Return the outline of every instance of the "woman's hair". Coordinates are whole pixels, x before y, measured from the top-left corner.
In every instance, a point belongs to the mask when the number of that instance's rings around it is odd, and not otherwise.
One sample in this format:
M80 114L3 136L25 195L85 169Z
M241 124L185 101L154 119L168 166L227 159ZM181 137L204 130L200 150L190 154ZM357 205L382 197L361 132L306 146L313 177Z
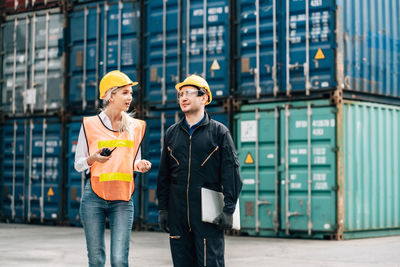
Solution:
M129 113L125 112L122 112L122 118L120 126L121 127L117 130L120 131L128 131L130 134L130 127L129 127L132 122L131 118L132 119L135 113L134 111ZM122 87L114 87L106 91L104 102L104 107L100 110L104 112L107 108L110 99L112 94L114 94Z

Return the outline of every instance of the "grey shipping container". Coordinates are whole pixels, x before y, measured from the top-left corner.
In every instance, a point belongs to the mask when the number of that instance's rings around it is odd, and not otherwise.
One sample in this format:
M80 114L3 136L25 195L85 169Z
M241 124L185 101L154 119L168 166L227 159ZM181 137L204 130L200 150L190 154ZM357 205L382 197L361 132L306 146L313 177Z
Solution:
M240 170L244 185L240 196L241 232L251 235L326 238L342 239L400 234L400 175L399 171L400 131L400 107L362 102L345 101L333 106L326 100L252 105L242 106L240 111L235 117L235 135L240 164Z
M4 112L15 115L31 113L41 113L45 114L50 111L59 110L62 106L63 99L64 81L63 73L64 67L63 57L64 47L64 35L63 31L64 15L57 9L40 11L25 13L6 17L2 29L3 38L2 47L3 53L2 82L1 86L2 92L2 101L1 105Z

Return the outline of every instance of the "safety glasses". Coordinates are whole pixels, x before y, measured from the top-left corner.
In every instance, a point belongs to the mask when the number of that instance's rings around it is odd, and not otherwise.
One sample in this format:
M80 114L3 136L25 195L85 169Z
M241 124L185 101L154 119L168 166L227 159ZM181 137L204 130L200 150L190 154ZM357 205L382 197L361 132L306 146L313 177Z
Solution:
M206 93L202 91L197 89L189 89L184 91L179 91L177 94L177 96L178 100L186 95L188 97L202 96Z

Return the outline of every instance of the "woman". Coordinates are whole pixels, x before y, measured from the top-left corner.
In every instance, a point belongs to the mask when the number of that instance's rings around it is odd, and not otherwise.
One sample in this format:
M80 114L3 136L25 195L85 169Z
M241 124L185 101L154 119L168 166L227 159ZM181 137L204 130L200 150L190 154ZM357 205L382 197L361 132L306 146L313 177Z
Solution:
M111 232L111 266L128 266L129 245L134 213L134 205L132 196L134 191L134 171L147 172L151 167L151 163L146 160L142 160L140 154L140 145L144 135L146 126L144 121L132 118L126 113L132 101L132 87L138 82L132 82L127 75L118 71L113 71L108 73L101 79L99 90L101 99L106 101L105 107L98 116L87 117L83 119L75 156L75 169L80 172L90 169L90 177L85 186L80 209L80 214L84 229L86 238L89 262L89 266L104 266L106 257L104 236L106 219L108 216Z

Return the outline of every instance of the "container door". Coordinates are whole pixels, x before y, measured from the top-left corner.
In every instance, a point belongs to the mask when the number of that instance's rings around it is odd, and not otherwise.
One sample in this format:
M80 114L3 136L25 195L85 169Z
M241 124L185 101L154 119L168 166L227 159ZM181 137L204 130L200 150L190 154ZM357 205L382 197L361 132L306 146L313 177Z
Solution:
M45 220L59 220L61 215L61 187L62 183L61 160L61 148L62 144L61 137L61 125L52 119L29 119L28 134L28 159L27 182L27 221L38 220L42 222Z
M220 1L211 0L194 0L190 1L184 1L184 17L183 29L186 43L183 48L184 59L183 62L185 76L191 74L196 74L201 76L206 79L213 92L213 98L223 97L227 96L229 92L228 88L229 54L229 1L219 0Z
M80 223L79 210L86 178L85 172L79 173L75 170L74 166L76 146L78 141L79 134L81 126L81 117L74 117L72 122L67 125L67 142L68 148L66 157L67 159L67 206L67 220L72 224Z
M281 162L282 166L281 181L281 228L289 236L299 231L311 235L320 232L332 232L336 227L336 140L335 113L334 109L330 107L313 107L309 104L308 106L299 108L291 108L286 104L280 115L280 125L281 129L280 138Z
M5 21L2 27L3 44L2 45L4 52L3 58L2 75L3 79L2 86L2 102L1 104L4 112L15 114L16 113L25 113L27 108L24 99L24 93L28 90L29 56L29 45L30 25L31 21L30 16L26 15L24 16L11 18Z
M261 0L257 1L251 0L239 1L240 5L238 6L239 10L240 22L238 34L240 60L238 62L239 65L238 72L239 85L238 92L242 97L254 97L258 98L263 94L277 94L278 90L277 65L278 55L278 36L279 32L278 7L279 1L275 0Z
M103 20L103 6L99 4L96 5L86 6L74 9L70 16L69 32L71 45L69 55L70 59L69 74L70 80L69 85L68 106L83 110L90 109L94 110L98 105L98 89L100 70L100 41L101 35L100 30L101 26L100 24Z
M1 212L4 217L7 220L18 222L23 222L25 219L25 172L27 168L27 163L25 160L26 150L27 126L23 120L13 120L3 126L2 137L2 146L3 156L1 169L2 176L1 183L3 191L2 193L3 199L2 198Z
M243 112L235 116L236 128L235 132L237 145L237 149L240 165L240 170L243 186L240 196L240 205L241 227L242 231L257 235L275 235L278 230L278 160L278 130L279 122L277 109L264 110L256 108L253 112Z
M181 57L182 39L181 22L182 18L181 3L184 0L165 0L163 1L148 1L147 8L147 31L146 64L148 68L146 72L146 89L145 100L152 105L159 104L163 106L170 100L176 106L176 95L175 84L181 80Z
M286 94L289 95L296 91L308 94L313 90L321 90L334 89L336 85L335 76L335 49L336 45L335 36L335 1L307 0L286 0L282 2L282 12L281 21L283 26L281 31L284 38L280 44L280 59L282 63L282 84L286 84Z

